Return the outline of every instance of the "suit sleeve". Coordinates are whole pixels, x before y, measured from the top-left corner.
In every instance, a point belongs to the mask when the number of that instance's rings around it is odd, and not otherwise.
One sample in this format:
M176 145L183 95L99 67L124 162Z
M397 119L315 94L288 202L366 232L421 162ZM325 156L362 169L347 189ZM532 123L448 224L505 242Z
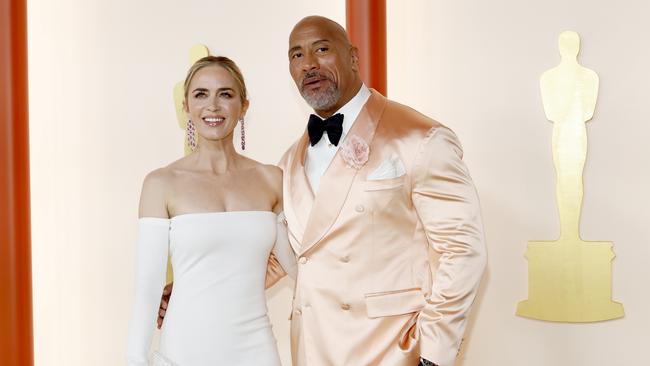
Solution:
M136 251L135 298L128 336L126 356L128 366L149 366L148 357L152 338L158 316L158 311L163 288L165 284L168 254L169 234L169 220L160 218L147 218L139 219L139 230Z
M468 314L473 303L486 265L486 252L479 203L476 191L468 171L462 160L462 148L454 133L445 127L438 127L429 131L421 146L413 166L413 180L412 199L421 224L425 232L429 245L440 255L437 269L432 267L434 278L430 296L425 307L421 312L418 321L420 336L421 357L442 366L453 366L465 330Z

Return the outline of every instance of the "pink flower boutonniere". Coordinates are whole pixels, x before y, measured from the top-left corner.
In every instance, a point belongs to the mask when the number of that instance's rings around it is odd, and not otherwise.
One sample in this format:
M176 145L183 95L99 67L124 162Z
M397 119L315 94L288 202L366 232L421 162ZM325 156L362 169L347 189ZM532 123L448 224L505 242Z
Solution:
M340 152L343 159L348 166L357 170L361 168L368 161L369 153L369 147L367 143L361 138L356 135L351 135L346 138L344 142L340 148Z

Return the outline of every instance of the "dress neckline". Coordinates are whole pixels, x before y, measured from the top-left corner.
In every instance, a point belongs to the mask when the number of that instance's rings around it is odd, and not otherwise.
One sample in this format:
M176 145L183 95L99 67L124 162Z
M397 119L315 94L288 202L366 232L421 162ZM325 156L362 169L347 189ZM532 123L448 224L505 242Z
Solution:
M256 214L260 213L267 214L277 215L274 211L258 210L240 210L238 211L214 211L190 213L179 214L172 217L168 220L174 220L179 218L204 215L205 216L217 215L236 214Z

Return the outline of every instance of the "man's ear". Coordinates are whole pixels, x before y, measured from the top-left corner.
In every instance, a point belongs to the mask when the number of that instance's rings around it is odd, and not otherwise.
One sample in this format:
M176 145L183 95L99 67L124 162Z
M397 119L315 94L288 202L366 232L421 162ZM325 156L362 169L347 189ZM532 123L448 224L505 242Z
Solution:
M353 70L359 72L359 52L357 47L355 46L351 46L350 51L350 55L351 59L352 67Z

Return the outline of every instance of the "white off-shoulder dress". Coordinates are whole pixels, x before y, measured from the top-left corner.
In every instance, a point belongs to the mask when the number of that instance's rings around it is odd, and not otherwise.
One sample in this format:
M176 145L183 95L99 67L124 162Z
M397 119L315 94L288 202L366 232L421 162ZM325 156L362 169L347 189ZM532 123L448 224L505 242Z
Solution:
M145 217L139 220L139 233L136 257L136 295L127 344L127 366L164 365L184 366L243 365L280 366L277 346L267 314L265 291L265 279L269 257L272 252L287 274L295 276L295 258L288 241L284 217L268 211L236 211L186 214L167 219ZM159 304L165 281L168 252L174 269L174 287L163 325L159 349L150 357L151 339L155 329Z

